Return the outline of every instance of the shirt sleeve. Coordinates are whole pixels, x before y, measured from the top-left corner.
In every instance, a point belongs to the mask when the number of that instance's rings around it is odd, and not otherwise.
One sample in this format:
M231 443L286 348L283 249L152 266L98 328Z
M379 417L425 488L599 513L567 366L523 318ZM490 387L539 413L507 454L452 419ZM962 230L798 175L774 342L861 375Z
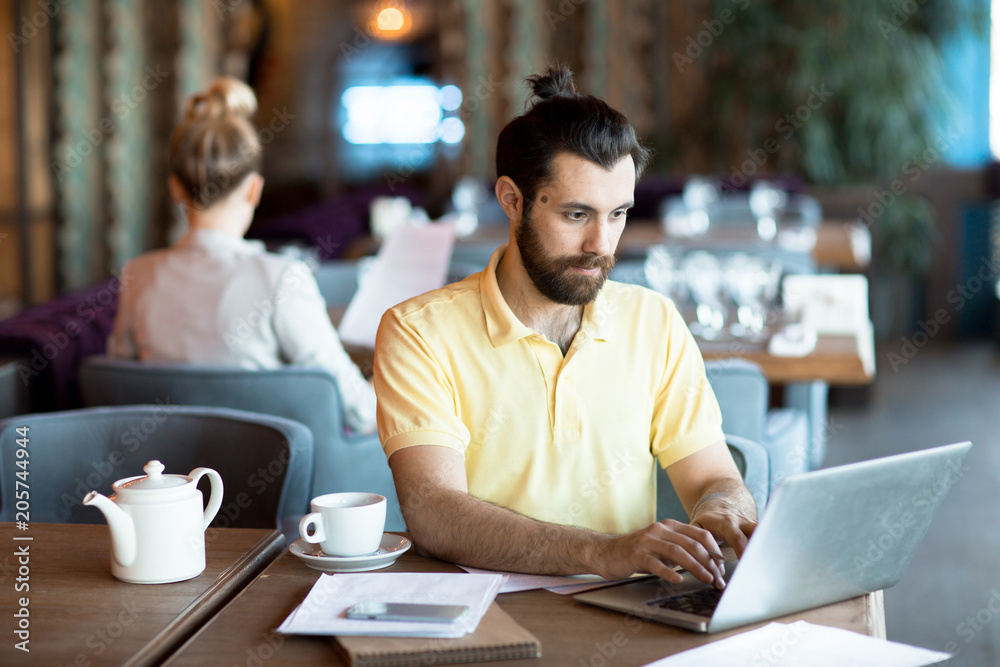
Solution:
M662 382L655 398L651 431L651 451L664 468L706 447L724 441L720 408L707 378L702 356L694 339L672 302L669 307L667 328L668 338L667 360Z
M367 433L374 430L376 401L373 387L363 376L347 354L329 318L324 301L312 273L304 263L296 261L288 266L279 279L274 300L273 326L282 354L288 363L322 368L330 372L336 381L343 405L345 423L350 430Z
M377 334L374 365L374 380L378 401L378 430L387 457L402 448L419 445L436 445L451 448L464 454L471 437L468 429L459 417L457 400L452 381L435 357L431 349L417 332L391 309L383 315Z

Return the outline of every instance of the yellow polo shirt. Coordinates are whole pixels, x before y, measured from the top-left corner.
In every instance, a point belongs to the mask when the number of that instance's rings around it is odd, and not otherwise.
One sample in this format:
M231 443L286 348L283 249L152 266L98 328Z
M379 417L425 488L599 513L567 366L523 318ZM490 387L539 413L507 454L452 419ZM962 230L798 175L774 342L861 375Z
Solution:
M642 528L655 521L656 460L664 467L723 439L720 410L707 380L700 351L671 300L645 288L608 281L594 301L585 308L581 327L565 357L558 346L523 325L509 308L498 287L495 271L506 247L500 247L483 272L394 306L384 314L377 335L374 372L379 433L387 457L406 447L432 444L463 452L470 494L540 520L622 534Z

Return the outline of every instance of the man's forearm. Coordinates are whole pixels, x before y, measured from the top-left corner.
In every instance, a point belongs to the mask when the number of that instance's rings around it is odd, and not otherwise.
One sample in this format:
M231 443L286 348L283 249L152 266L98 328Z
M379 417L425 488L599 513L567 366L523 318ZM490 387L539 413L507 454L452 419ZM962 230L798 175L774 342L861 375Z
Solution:
M735 514L748 519L756 520L757 516L756 504L745 484L741 481L722 479L710 484L695 503L690 512L691 521L695 520L698 514L708 511L718 511Z
M496 570L565 575L595 573L598 569L599 553L612 537L589 530L538 521L456 490L425 488L403 500L403 510L411 533L418 548L441 559L470 566Z

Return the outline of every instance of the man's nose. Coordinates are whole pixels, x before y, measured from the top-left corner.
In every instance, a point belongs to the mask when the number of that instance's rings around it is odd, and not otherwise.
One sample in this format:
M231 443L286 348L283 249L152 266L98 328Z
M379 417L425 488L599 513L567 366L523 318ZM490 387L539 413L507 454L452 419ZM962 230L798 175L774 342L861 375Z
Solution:
M596 222L588 226L583 249L585 253L599 256L603 256L611 254L611 243L609 226L604 222Z

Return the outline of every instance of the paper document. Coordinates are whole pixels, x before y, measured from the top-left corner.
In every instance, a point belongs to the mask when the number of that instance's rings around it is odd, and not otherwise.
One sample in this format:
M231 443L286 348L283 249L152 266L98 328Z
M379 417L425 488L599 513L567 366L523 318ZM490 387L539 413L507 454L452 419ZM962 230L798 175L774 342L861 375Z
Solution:
M853 667L919 667L935 664L952 656L944 653L879 639L843 629L797 621L792 624L772 623L763 627L736 635L650 663L647 667L702 667L709 665L788 667L842 667L847 664Z
M374 266L361 283L346 309L338 330L341 340L345 343L374 348L377 329L382 316L387 309L410 298L445 285L454 237L453 227L447 224L408 225L395 230L384 242L376 257Z
M460 565L467 572L477 574L500 574L506 577L498 593L508 593L539 589L543 589L562 595L570 595L622 583L630 579L616 580L607 580L597 575L574 575L570 576L540 575L489 571Z
M483 575L460 573L344 573L321 575L302 603L286 618L276 631L288 634L457 638L474 631L500 588L503 577L499 575ZM469 605L469 612L452 623L396 621L378 621L346 618L345 613L348 608L361 601L432 604Z

